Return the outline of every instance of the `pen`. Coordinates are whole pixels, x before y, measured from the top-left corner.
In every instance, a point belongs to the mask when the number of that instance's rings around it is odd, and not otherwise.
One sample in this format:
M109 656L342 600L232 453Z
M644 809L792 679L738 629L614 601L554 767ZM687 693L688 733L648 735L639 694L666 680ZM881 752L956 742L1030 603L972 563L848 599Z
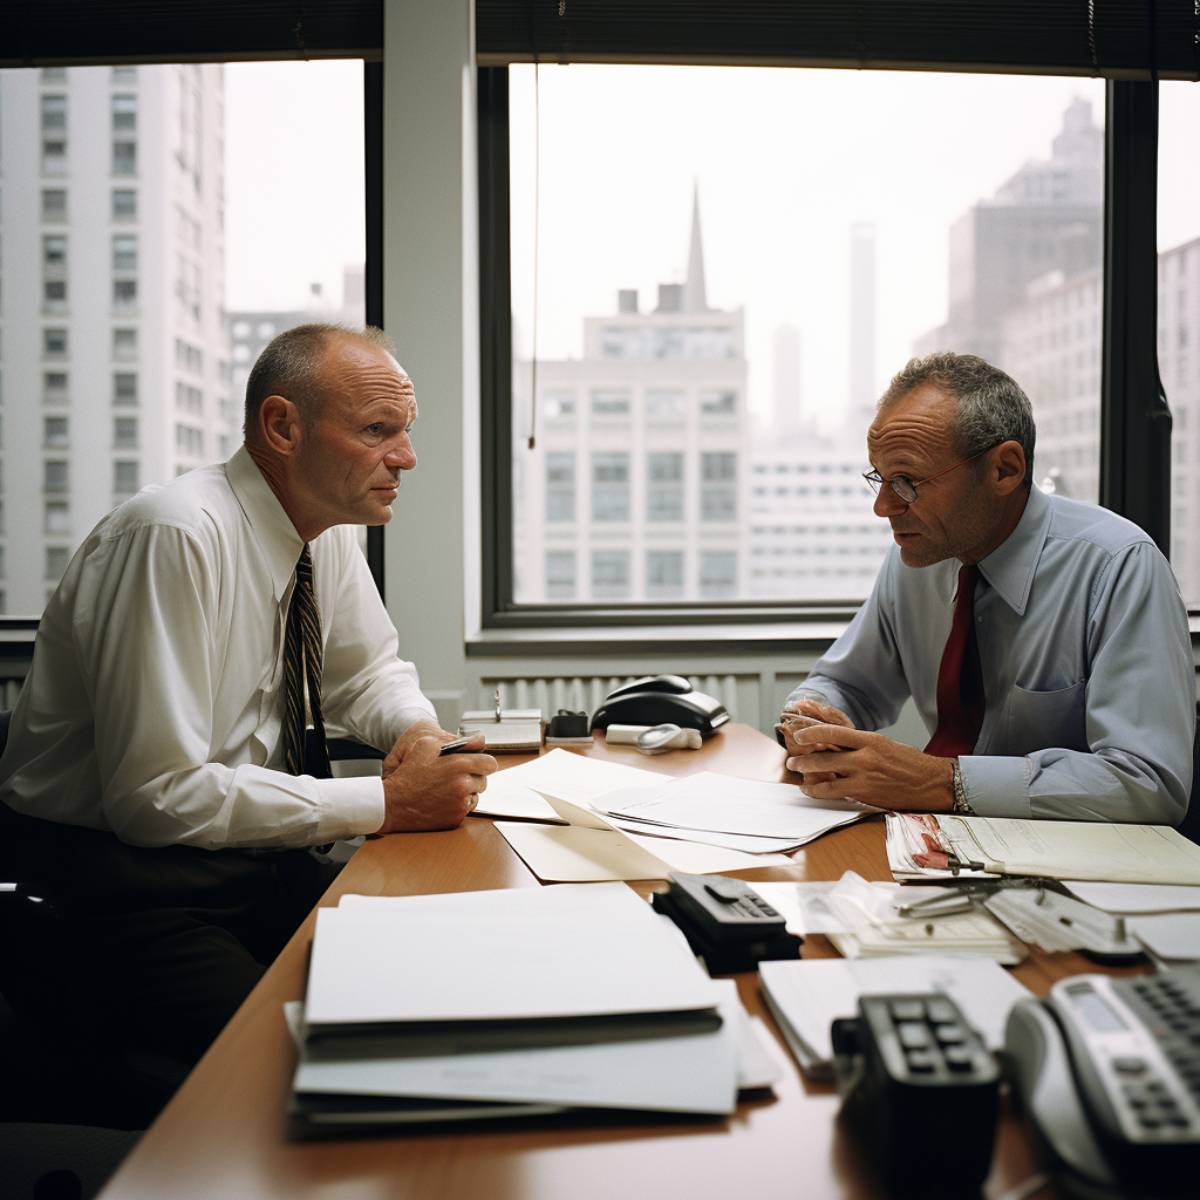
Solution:
M498 724L502 720L501 701L501 695L500 688L496 687L494 695L495 719Z
M439 756L444 756L465 751L468 743L474 735L469 735L444 743L439 750Z

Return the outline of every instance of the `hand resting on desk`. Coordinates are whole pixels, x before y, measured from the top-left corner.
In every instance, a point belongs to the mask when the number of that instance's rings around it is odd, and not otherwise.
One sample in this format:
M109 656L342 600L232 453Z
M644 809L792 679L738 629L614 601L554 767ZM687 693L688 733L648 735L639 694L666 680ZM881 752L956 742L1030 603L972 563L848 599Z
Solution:
M848 798L891 810L950 812L953 802L952 759L930 755L877 733L868 732L837 724L803 726L792 736L798 754L786 760L789 771L800 768L803 792L817 800Z
M441 746L454 737L431 722L419 722L399 738L384 762L383 779L385 814L379 833L445 830L457 827L478 804L478 794L486 788L486 777L497 769L496 760L489 754L469 752L483 749L484 737L482 732L469 742L467 751L444 756L440 755Z

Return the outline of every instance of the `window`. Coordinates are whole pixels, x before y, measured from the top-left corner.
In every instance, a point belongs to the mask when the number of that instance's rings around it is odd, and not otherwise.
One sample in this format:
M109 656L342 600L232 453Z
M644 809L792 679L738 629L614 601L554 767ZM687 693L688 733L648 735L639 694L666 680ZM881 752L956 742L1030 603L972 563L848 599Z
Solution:
M573 452L548 452L546 456L546 522L574 521L575 517L575 456Z
M1191 90L1172 80L1160 84L1159 119L1160 123L1157 226L1158 242L1158 369L1172 415L1171 557L1184 601L1191 608L1200 607L1200 557L1194 532L1200 522L1200 366L1200 220L1194 205L1200 178L1189 149L1200 135L1200 102Z
M138 445L138 418L128 416L118 416L113 418L113 447L119 449L136 449Z
M112 357L119 361L128 361L137 359L138 347L137 329L116 327L112 331Z
M628 599L630 587L629 570L630 561L629 552L624 550L598 550L592 552L592 595L594 599Z
M706 522L724 522L737 520L737 457L735 453L721 452L706 452L701 455L701 519Z
M114 140L112 147L112 175L120 177L136 176L137 172L137 145L136 141L120 140Z
M592 520L600 522L627 521L630 515L629 456L626 452L598 452L592 454Z
M138 285L136 279L113 279L113 307L117 310L128 310L136 307L137 301Z
M138 244L137 237L133 235L116 235L113 239L112 268L114 272L136 272L138 265Z
M70 548L61 546L47 546L45 553L45 578L46 582L56 583L61 578L67 567L70 557Z
M66 403L69 399L68 373L64 371L48 371L43 373L43 399L45 403L56 404Z
M576 586L575 567L576 560L574 551L548 551L545 557L545 590L547 599L568 600L574 599Z
M630 395L628 391L617 389L598 389L591 392L591 410L594 418L610 418L627 417L630 411Z
M63 223L67 220L67 191L62 188L50 188L42 190L42 221L50 224Z
M553 422L557 421L562 422L575 420L577 402L575 392L554 390L545 392L543 396L543 414L547 420Z
M112 132L115 137L119 135L132 133L136 130L137 120L137 96L132 94L113 94L112 99Z
M64 460L46 460L43 465L43 490L47 493L60 493L68 491L69 479L69 463Z
M652 452L647 454L647 520L655 522L678 522L684 519L684 458L681 452Z
M68 333L66 329L57 327L43 328L43 357L50 359L61 358L67 356L68 344Z
M137 219L137 193L135 189L125 188L114 188L111 193L112 199L111 217L114 222L131 221Z
M665 595L650 574L651 554L683 553L681 601L809 604L863 600L891 541L857 475L866 467L865 433L880 393L908 357L948 346L984 356L1013 375L1031 398L1038 427L1037 482L1083 500L1098 500L1104 203L1105 85L1102 80L1037 75L590 64L538 68L540 119L535 122L533 68L522 63L493 71L507 157L487 142L479 159L504 198L507 223L480 223L508 242L484 264L507 263L511 372L500 371L497 395L517 414L528 411L533 309L533 207L538 198L574 219L540 224L536 344L543 395L577 393L590 415L591 507L576 514L579 542L590 551L612 521L629 521L630 601ZM544 553L547 516L530 493L495 498L506 519L497 545L510 568L491 577L485 621L519 626L545 619L520 605L536 602L540 562L522 570L518 557ZM932 134L948 153L900 197L878 187L879 177L903 177ZM1196 195L1192 126L1168 158L1181 177L1178 196ZM1200 359L1200 332L1194 319L1163 331L1176 358ZM773 154L769 147L794 143L796 111L820 111L797 156ZM492 476L503 482L529 451L504 425L499 442L515 466ZM660 124L670 95L671 153L663 153ZM1177 272L1159 312L1180 307ZM1163 377L1176 412L1181 388ZM844 536L817 533L820 525L854 530ZM1181 246L1200 232L1194 225L1175 240ZM821 287L796 289L801 278L822 280ZM1183 458L1200 463L1200 440Z
M135 461L123 461L119 460L113 462L113 491L115 496L128 496L136 493L139 488L139 464Z
M66 236L60 235L48 235L43 238L43 260L44 270L47 275L59 276L66 270L67 242Z
M647 569L646 592L651 599L677 599L683 596L683 552L676 550L652 550L647 552Z
M114 66L111 71L111 82L115 84L137 83L137 66Z
M49 175L60 174L66 171L67 144L67 97L63 94L43 93L40 97L41 147L42 172Z
M48 416L43 418L43 445L48 448L66 448L69 442L68 423L68 418L64 416Z
M707 599L725 599L733 597L736 593L737 581L737 551L703 551L700 556L700 594Z
M47 312L60 313L66 310L67 294L67 285L65 280L46 279L43 284L43 310Z
M71 531L70 522L70 511L69 504L64 501L47 499L44 503L44 523L43 528L45 533L60 535L69 535Z
M131 372L115 372L113 378L113 404L117 406L136 405L138 400L137 375Z

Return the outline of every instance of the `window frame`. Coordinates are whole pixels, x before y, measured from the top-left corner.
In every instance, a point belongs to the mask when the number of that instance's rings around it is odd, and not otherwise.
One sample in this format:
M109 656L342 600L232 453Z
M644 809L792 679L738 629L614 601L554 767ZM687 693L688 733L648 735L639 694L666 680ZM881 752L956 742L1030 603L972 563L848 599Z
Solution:
M516 631L587 626L706 625L849 622L863 600L717 601L598 603L517 603L514 598L514 550L513 430L508 65L478 67L477 132L481 402L480 406L482 513L481 628ZM1108 80L1106 87L1105 234L1100 421L1100 504L1138 523L1162 547L1170 547L1170 411L1158 377L1156 322L1157 81Z

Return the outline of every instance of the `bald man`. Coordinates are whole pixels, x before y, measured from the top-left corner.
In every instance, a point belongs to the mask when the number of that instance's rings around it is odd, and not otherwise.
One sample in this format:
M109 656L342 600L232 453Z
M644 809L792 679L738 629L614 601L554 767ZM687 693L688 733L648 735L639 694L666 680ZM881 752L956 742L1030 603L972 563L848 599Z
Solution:
M22 839L34 889L51 898L83 948L84 968L107 979L103 995L109 1028L191 1060L200 1054L330 882L333 869L304 850L354 835L454 828L471 811L496 762L484 753L438 754L451 735L439 727L372 581L353 526L389 522L404 473L417 465L411 434L418 410L413 386L380 331L309 324L278 335L263 352L248 379L244 444L227 463L188 473L159 488L147 489L104 518L79 549L41 619L30 675L15 710L0 781L7 836ZM386 752L382 778L327 778L326 726Z
M1170 566L1145 532L1106 509L1042 492L1031 482L1035 431L1029 400L1008 375L975 356L944 353L913 360L892 380L867 436L876 514L891 524L894 542L870 596L848 628L789 698L788 709L807 719L785 735L790 767L801 774L804 791L817 798L848 796L893 810L1178 824L1186 813L1191 779L1195 683L1186 611ZM901 744L875 731L892 724L910 695L931 736L923 750Z

